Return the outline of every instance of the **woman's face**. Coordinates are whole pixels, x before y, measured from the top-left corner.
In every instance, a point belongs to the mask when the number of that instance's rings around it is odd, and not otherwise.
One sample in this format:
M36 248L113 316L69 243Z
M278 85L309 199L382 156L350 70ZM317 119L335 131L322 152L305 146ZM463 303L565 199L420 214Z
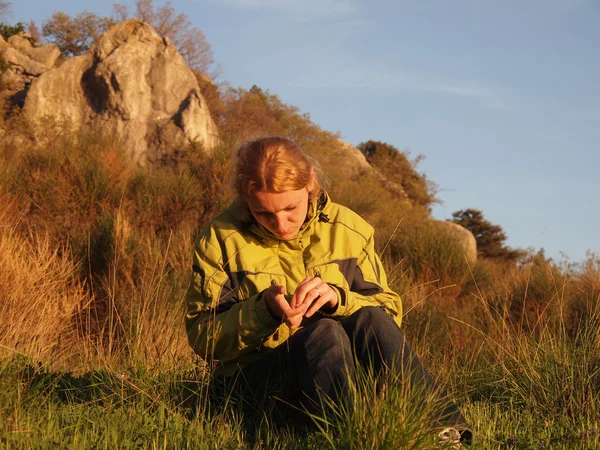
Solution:
M250 211L257 221L279 239L284 240L292 239L297 235L307 216L309 197L309 192L307 187L299 190L282 192L258 191L251 194L246 198Z

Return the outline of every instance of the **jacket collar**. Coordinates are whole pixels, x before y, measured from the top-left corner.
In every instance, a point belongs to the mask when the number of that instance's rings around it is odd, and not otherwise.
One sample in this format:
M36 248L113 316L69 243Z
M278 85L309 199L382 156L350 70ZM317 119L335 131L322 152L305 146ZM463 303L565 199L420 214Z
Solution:
M276 245L282 241L256 221L249 209L246 201L238 196L232 203L226 211L235 219L239 222L242 230L248 230L255 234L267 245ZM310 202L308 208L307 217L298 234L295 238L290 241L300 240L304 235L311 235L314 231L314 223L321 217L322 219L323 210L330 200L328 195L325 191L321 191L317 198Z

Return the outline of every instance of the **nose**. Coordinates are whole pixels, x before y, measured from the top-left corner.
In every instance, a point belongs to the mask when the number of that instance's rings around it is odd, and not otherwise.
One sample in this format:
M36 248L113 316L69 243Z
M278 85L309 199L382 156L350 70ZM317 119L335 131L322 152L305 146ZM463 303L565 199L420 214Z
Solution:
M275 227L278 232L282 232L286 231L285 228L286 223L285 219L282 215L277 214L275 217L274 223Z

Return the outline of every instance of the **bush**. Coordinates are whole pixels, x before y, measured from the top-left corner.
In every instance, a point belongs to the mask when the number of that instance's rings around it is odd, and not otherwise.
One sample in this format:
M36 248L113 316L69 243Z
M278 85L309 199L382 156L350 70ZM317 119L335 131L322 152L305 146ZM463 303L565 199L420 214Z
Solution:
M459 288L470 275L469 267L463 255L463 249L453 236L440 230L433 221L425 221L409 224L403 223L401 227L390 240L387 250L386 260L390 263L397 261L402 261L402 268L411 284L418 283L431 283L438 288L443 286L454 285Z
M13 25L11 25L0 22L0 35L6 40L13 35L17 35L21 33L25 33L25 26L23 23L19 22Z
M371 140L358 145L359 150L364 154L368 162L391 181L400 185L410 200L416 205L427 207L438 201L435 197L437 190L437 186L423 174L417 172L417 167L423 156L418 157L412 161L408 159L408 155L389 144L382 142Z

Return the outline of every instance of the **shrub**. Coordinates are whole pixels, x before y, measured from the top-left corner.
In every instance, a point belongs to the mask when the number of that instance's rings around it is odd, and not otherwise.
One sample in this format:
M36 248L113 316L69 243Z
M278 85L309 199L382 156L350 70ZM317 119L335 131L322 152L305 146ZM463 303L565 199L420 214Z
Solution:
M8 24L0 22L0 35L6 40L13 35L17 35L21 33L25 33L25 26L23 23L19 22L13 25Z
M428 282L433 283L438 287L448 285L455 285L460 286L470 275L469 267L463 255L463 250L458 242L449 234L440 231L433 221L424 221L410 224L404 224L390 240L386 256L389 262L398 261L403 261L402 265L407 277L413 283L419 283Z
M435 197L437 190L437 186L423 174L417 172L418 163L423 159L422 155L411 161L406 153L401 151L389 144L382 142L371 140L358 145L359 150L364 154L368 162L390 180L400 185L411 201L416 205L428 207L438 201Z

